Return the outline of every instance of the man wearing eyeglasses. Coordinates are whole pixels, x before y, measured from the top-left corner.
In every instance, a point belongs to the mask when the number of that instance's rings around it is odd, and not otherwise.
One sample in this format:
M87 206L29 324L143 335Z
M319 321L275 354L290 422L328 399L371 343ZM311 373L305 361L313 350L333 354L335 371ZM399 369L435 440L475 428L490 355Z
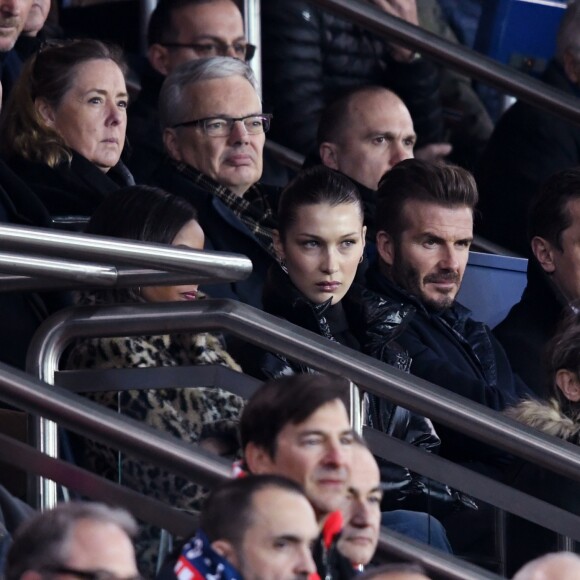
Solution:
M277 190L258 184L262 174L265 133L269 129L271 116L263 113L253 73L247 64L239 60L225 57L215 57L183 63L168 76L160 92L159 111L164 143L168 157L151 176L150 183L186 199L197 208L199 222L205 234L206 249L245 254L252 260L253 270L248 279L230 284L211 285L208 289L211 296L234 298L257 307L261 307L261 290L269 266L276 258L271 232L277 227L275 216Z
M152 14L149 23L147 60L141 81L141 91L136 101L131 105L128 115L128 135L133 151L128 163L138 181L146 181L155 165L161 160L164 152L159 128L158 107L159 92L164 79L180 64L196 59L217 56L229 56L245 61L251 60L256 48L245 40L242 16L236 4L231 0L160 0Z
M135 535L137 527L133 518L124 510L109 507L103 504L84 502L64 503L27 521L15 534L13 544L8 553L4 580L40 580L47 578L58 580L143 580L137 569L131 537Z

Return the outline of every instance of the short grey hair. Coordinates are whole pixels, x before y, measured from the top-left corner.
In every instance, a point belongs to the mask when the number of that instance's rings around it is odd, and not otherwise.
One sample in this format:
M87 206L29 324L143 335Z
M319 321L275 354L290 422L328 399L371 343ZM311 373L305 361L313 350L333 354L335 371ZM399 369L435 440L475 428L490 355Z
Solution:
M41 571L47 568L65 566L70 557L70 540L76 526L80 521L88 520L105 524L114 524L127 534L128 538L133 538L137 532L137 524L133 517L124 509L110 507L102 503L86 502L72 502L61 504L51 510L38 515L25 522L15 533L14 541L8 552L4 574L4 580L20 580L21 576L28 570Z
M580 35L580 1L576 0L569 4L561 21L557 37L556 60L563 65L565 53L569 51L575 54L576 58L580 57L580 42L578 38Z
M190 120L184 117L188 113L185 91L187 87L204 81L238 76L247 80L258 94L258 84L253 72L249 65L242 61L231 57L218 57L194 60L183 63L174 69L166 78L161 88L159 100L159 110L161 131L178 123Z

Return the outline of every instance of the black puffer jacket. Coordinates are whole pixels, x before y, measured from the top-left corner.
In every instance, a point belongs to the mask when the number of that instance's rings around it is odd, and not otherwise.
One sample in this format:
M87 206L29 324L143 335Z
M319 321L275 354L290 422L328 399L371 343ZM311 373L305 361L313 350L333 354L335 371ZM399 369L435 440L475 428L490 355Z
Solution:
M266 311L320 335L361 351L407 372L411 362L408 354L395 343L395 338L404 329L410 310L398 303L384 299L354 283L346 295L338 305L332 306L330 300L322 304L314 304L307 300L277 265L270 269L264 289L263 302ZM428 511L437 516L466 505L473 506L472 502L443 484L431 481L402 467L377 458L381 471L382 486L384 491L382 510L403 509ZM367 394L368 401L366 421L367 425L429 452L437 452L441 442L430 420L376 396ZM262 376L273 378L293 373L315 372L300 363L291 362L282 356L266 353L261 359ZM343 308L345 324L337 334L335 325L329 323L330 316L336 319L336 313L330 309Z
M443 119L439 88L439 71L433 64L422 58L409 63L400 63L390 58L388 42L347 21L318 9L308 2L299 0L270 0L262 3L263 83L266 110L273 113L275 118L270 135L272 139L306 155L314 148L319 117L324 107L346 89L369 84L383 86L394 91L403 99L410 111L418 138L418 145L441 141L443 137Z

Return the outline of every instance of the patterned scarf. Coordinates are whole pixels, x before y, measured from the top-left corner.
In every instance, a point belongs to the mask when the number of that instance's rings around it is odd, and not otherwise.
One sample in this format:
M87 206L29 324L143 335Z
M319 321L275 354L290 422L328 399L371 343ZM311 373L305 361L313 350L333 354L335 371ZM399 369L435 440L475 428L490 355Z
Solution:
M277 257L272 240L272 230L277 229L277 224L271 207L267 197L259 189L257 185L251 186L242 197L234 193L226 187L219 184L212 179L184 163L175 163L176 169L196 185L216 196L248 227L262 247L277 261Z
M174 572L178 580L203 580L209 578L213 580L243 580L241 574L223 557L213 550L206 535L201 530L184 545L182 552L177 561L174 568Z

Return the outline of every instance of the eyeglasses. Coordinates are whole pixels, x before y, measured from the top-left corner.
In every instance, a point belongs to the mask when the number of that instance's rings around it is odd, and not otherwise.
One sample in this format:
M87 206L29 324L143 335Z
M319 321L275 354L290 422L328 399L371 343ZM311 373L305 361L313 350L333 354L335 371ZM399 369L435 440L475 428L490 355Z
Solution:
M215 117L206 118L173 124L171 128L190 126L196 126L201 128L207 136L216 137L225 137L230 135L236 122L242 122L248 134L259 134L267 132L270 128L271 114L261 114L257 115L251 115L239 118Z
M187 43L169 42L159 43L163 46L169 48L188 48L196 52L198 56L203 57L224 56L228 56L230 49L233 49L236 58L247 62L251 60L255 54L256 46L245 42L229 44L217 41L200 43Z
M145 580L141 575L139 575L124 577L120 577L113 573L105 570L78 570L66 567L51 567L49 568L43 568L41 572L47 572L51 574L58 574L74 576L84 580Z

